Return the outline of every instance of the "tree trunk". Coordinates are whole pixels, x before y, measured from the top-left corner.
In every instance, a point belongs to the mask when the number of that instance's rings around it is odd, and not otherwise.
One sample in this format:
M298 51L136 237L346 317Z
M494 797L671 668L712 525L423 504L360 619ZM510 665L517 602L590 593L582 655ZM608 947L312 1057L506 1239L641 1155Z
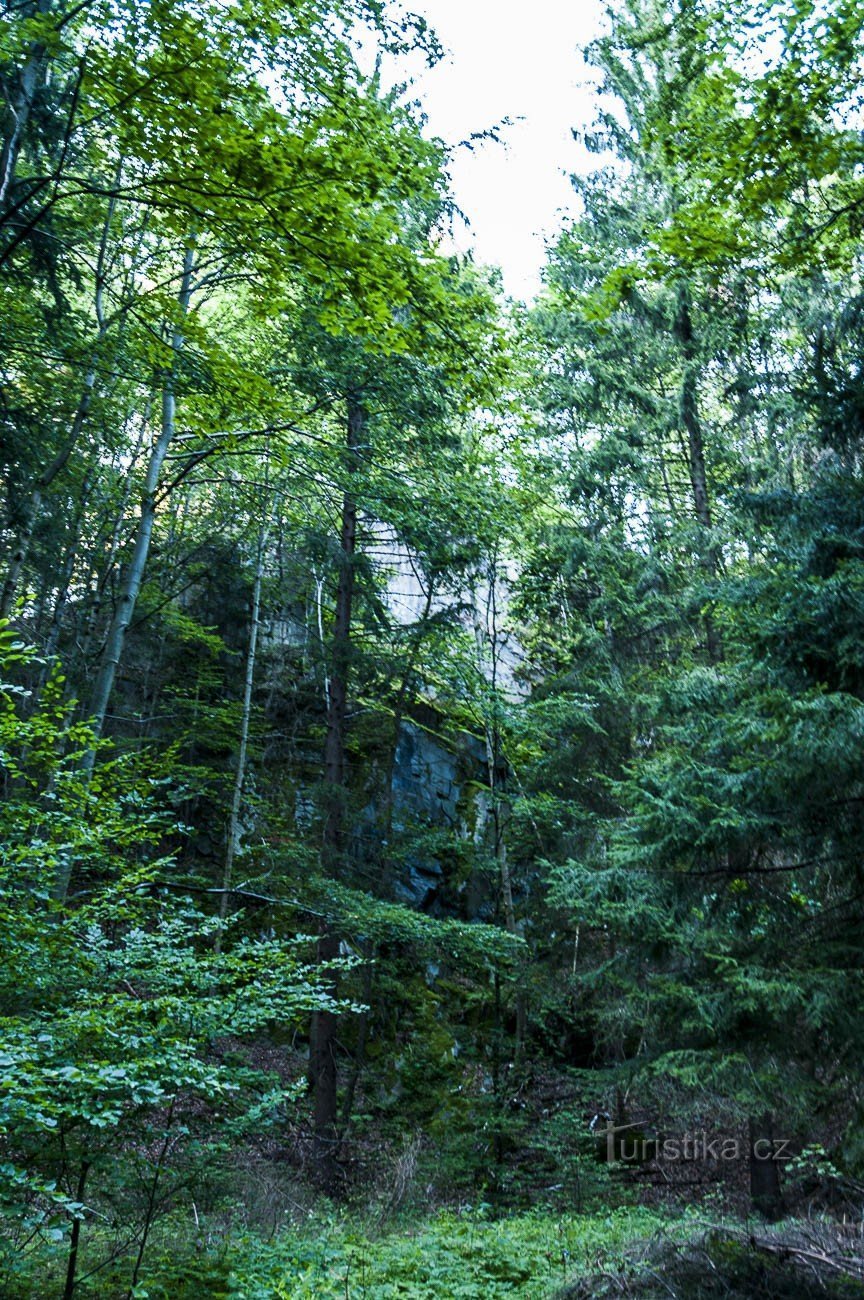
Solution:
M341 1130L341 1137L343 1137L350 1123L356 1090L363 1070L369 1033L370 1013L370 1006L372 999L375 949L372 941L365 941L364 948L365 963L362 975L362 999L367 1009L360 1013L353 1065L346 1084L342 1107Z
M398 746L408 698L422 642L428 627L435 588L435 577L430 575L423 608L406 664L395 698L393 712L392 740L389 750L387 767L383 782L383 801L379 821L380 833L383 847L382 860L382 888L386 889L391 882L393 864L390 850L393 826L394 797L393 784Z
M67 1266L63 1296L63 1300L72 1300L74 1292L80 1239L81 1221L80 1217L74 1217L70 1237L70 1243L67 1261ZM75 1199L79 1204L83 1202L89 1166L88 1160L83 1160L81 1166L75 1195Z
M357 451L364 433L365 413L358 393L348 395L346 468L350 479L343 498L340 535L340 563L330 669L324 763L325 808L321 859L324 876L338 877L342 873L344 852L345 730L351 647L351 629L354 589L357 510L354 491L350 481L358 469ZM337 1176L338 1112L336 1047L337 1015L325 1009L312 1014L310 1054L310 1080L314 1097L313 1138L316 1179L325 1190L333 1190ZM318 961L325 967L339 956L339 940L328 921L321 924L318 945ZM336 993L333 979L329 992Z
M484 735L488 783L491 803L490 814L493 826L495 858L498 862L502 904L508 931L515 933L515 916L512 897L512 885L503 833L500 783L497 776L500 763L500 731L498 723L497 644L497 631L493 609L491 630L485 623L474 591L472 595L473 619L478 669L488 682L492 694L493 716L484 718ZM490 592L494 592L495 570L490 567ZM486 639L491 641L488 666L486 662Z
M174 359L163 380L161 422L160 432L152 448L142 496L140 517L132 556L123 578L119 599L103 652L89 711L96 737L101 736L109 701L123 649L127 630L132 618L145 571L156 514L156 500L162 466L176 431L176 362L183 345L183 336L178 324L173 330L171 346ZM187 314L190 300L194 250L191 242L185 253L183 272L178 300L182 317Z
M757 1117L751 1117L748 1124L749 1144L749 1166L751 1203L754 1210L768 1219L777 1219L781 1210L781 1199L778 1161L774 1158L773 1117L769 1112Z
M226 918L231 887L234 860L240 847L240 816L245 778L251 716L257 644L260 622L261 593L267 532L266 522L262 524L259 534L253 592L249 640L246 662L239 747L229 820L220 902L220 917Z
M140 417L140 424L133 453L130 459L120 500L113 510L113 525L110 531L107 549L101 558L98 553L103 538L97 538L89 561L85 586L87 593L84 633L78 655L85 665L89 662L98 628L104 593L113 572L116 558L121 546L121 537L134 482L134 477L144 445L152 407L152 398L148 397Z
M18 76L17 93L10 97L3 120L2 141L0 148L0 210L5 204L13 182L20 149L33 106L41 75L45 66L46 46L41 42L33 42ZM24 13L24 17L48 14L52 8L53 0L37 0L36 4L28 7L29 11Z
M141 1228L139 1243L129 1290L126 1300L133 1300L137 1286L150 1232L157 1209L156 1195L158 1187L173 1134L172 1129L177 1100L176 1095L171 1101L168 1111L164 1136L155 1165L149 1187L144 1221Z
M497 566L494 560L489 569L490 595L490 606L485 622L478 604L476 590L472 590L472 607L478 669L489 683L492 698L493 714L484 718L484 730L494 856L498 866L500 894L506 929L515 936L517 929L512 890L512 881L504 832L505 824L506 803L499 773L501 765L501 740L498 716L499 698L497 677L498 649L497 611L495 603L495 585L497 577ZM521 1054L527 1019L527 1007L524 991L516 989L516 1031L515 1052L517 1057ZM489 663L485 662L487 638L489 642Z
M700 528L700 563L707 576L713 578L719 569L719 554L711 536L712 520L704 454L704 437L699 412L697 370L698 357L693 328L689 287L685 281L680 281L677 293L677 308L674 331L683 355L683 373L679 403L681 419L687 438L687 459L695 512ZM706 634L706 645L710 662L717 663L722 657L722 648L710 611L703 615Z

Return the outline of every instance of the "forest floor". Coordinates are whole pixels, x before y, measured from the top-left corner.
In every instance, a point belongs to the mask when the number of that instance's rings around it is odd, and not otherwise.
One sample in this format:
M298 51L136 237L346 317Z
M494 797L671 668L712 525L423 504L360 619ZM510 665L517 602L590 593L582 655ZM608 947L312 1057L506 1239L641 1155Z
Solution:
M312 1210L305 1221L266 1235L223 1223L189 1233L189 1223L164 1219L152 1238L148 1267L134 1291L135 1300L497 1300L591 1300L595 1297L671 1297L676 1300L858 1300L864 1296L864 1244L860 1230L825 1218L788 1220L769 1227L730 1219L712 1222L692 1209L674 1214L641 1206L575 1215L536 1211L498 1219L484 1206L439 1212L424 1219L396 1219L385 1227L346 1212ZM104 1261L107 1240L94 1233L84 1254L75 1296L113 1300L129 1296L128 1258L120 1257L87 1276L100 1253ZM62 1258L59 1248L55 1266L44 1255L3 1292L4 1297L46 1300L62 1293Z

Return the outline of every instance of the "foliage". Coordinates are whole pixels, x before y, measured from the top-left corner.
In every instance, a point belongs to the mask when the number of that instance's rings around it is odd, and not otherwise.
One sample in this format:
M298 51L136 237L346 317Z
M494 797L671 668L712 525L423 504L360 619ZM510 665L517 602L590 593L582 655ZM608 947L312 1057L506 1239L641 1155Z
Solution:
M554 1217L540 1212L502 1220L490 1217L487 1207L468 1208L439 1215L422 1224L405 1223L378 1233L344 1216L316 1219L266 1242L253 1236L236 1237L202 1259L166 1255L143 1284L152 1300L169 1295L191 1298L205 1286L213 1296L302 1300L358 1294L382 1300L404 1294L422 1299L443 1294L469 1299L490 1296L552 1297L565 1282L608 1259L614 1259L625 1246L648 1234L677 1231L662 1217L643 1210L620 1211L597 1218Z
M19 691L5 685L0 696L2 770L11 784L0 826L3 860L0 902L6 943L0 981L3 1080L0 1091L3 1186L0 1210L12 1229L11 1256L40 1238L59 1239L84 1215L95 1184L115 1182L117 1148L135 1152L154 1194L168 1146L175 1153L201 1140L214 1149L252 1126L273 1121L293 1090L248 1066L240 1055L213 1054L220 1039L246 1040L274 1022L289 1023L330 1002L319 973L304 963L298 945L246 936L181 899L168 899L152 884L171 863L155 853L168 827L144 772L121 760L101 766L98 779L86 783L80 772L81 755L94 741L84 725L67 723L68 706L58 701L56 680L35 712L21 720ZM154 1210L152 1202L138 1224L136 1202L145 1187L116 1182L112 1199L115 1220L144 1245ZM73 858L77 872L98 868L98 882L64 908L53 901L51 888L59 861ZM3 676L33 653L0 627ZM217 1121L218 1136L206 1130Z
M658 1169L607 1169L593 1135L604 1116L656 1130L717 1122L754 1135L781 1123L800 1159L785 1194L859 1202L861 1076L864 534L861 60L864 12L858 0L617 0L587 54L598 87L593 170L574 179L577 204L549 245L542 289L533 305L502 304L497 273L451 251L450 155L397 78L407 56L434 63L443 51L422 18L372 0L67 5L31 0L7 8L0 31L0 557L0 782L2 1253L6 1289L45 1276L72 1292L260 1294L542 1294L565 1278L559 1230L540 1212L505 1221L452 1209L459 1197L508 1207L607 1204L608 1223L561 1221L583 1253L643 1222L616 1202L696 1197ZM255 1169L292 1190L269 1217L273 1240L198 1241L174 1266L168 1224L208 1219L247 1193ZM428 1223L371 1239L312 1193L351 1199L360 1188L380 1216L428 1201ZM314 1206L308 1229L282 1230L293 1201ZM762 1195L750 1166L753 1205L779 1214L780 1190Z
M781 1093L786 1125L802 1131L816 1109L858 1092L856 1007L860 992L858 836L861 693L857 672L860 467L854 389L859 253L855 240L834 246L854 271L849 285L834 284L817 211L830 207L857 145L839 124L860 52L858 5L821 21L810 6L714 7L683 3L622 5L592 52L606 93L596 143L609 151L601 170L579 183L585 210L551 252L546 289L528 322L547 356L538 433L527 466L558 504L557 518L534 523L516 597L536 681L529 709L550 741L526 757L523 824L533 821L547 855L544 920L558 940L546 959L560 972L574 952L566 989L540 985L550 1023L572 1018L575 1003L589 1025L590 1063L615 1062L621 1089L641 1088L660 1107L665 1084L678 1088L676 1107L720 1106L742 1115L773 1109ZM758 45L765 51L764 76L745 71ZM760 256L774 277L768 289L752 269ZM825 253L817 287L804 260ZM534 941L547 953L541 921Z

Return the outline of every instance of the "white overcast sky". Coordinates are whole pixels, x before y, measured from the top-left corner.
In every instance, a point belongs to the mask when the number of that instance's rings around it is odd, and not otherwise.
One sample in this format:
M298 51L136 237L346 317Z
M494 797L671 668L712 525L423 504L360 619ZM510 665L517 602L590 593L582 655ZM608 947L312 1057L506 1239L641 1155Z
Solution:
M505 144L483 143L473 151L459 150L452 169L455 198L470 220L472 228L456 232L460 248L474 247L476 259L502 267L506 292L527 299L537 290L544 253L543 235L553 233L561 221L557 214L571 205L572 190L567 176L592 166L586 152L573 141L571 129L591 126L597 104L581 49L602 29L603 0L493 0L410 0L405 7L425 15L449 54L437 67L414 76L413 92L428 112L430 131L452 144L491 127L507 116L514 121L503 133Z

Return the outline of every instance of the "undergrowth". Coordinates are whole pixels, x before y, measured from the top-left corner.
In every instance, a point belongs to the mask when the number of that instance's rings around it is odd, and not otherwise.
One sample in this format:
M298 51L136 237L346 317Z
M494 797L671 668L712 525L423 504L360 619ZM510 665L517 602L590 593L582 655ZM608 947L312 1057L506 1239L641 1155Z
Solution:
M539 1211L496 1220L483 1206L460 1212L441 1212L423 1222L404 1221L376 1232L350 1216L311 1214L305 1223L283 1229L268 1240L254 1233L238 1234L236 1229L190 1236L187 1225L164 1221L153 1244L149 1265L135 1291L135 1300L334 1300L500 1300L547 1300L585 1276L609 1266L634 1241L664 1235L676 1240L686 1233L686 1220L675 1220L643 1207L630 1207L592 1216L560 1215ZM120 1259L87 1278L85 1266L75 1295L83 1300L117 1300L128 1294L128 1266ZM59 1273L44 1256L8 1282L10 1298L60 1295Z

